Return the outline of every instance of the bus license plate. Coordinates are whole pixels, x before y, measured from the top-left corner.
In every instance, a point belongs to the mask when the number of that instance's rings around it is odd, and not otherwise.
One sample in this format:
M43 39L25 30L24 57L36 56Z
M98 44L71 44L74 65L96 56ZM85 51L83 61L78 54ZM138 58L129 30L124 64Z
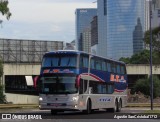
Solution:
M52 106L56 106L54 107L61 106L61 104L53 103L49 105Z

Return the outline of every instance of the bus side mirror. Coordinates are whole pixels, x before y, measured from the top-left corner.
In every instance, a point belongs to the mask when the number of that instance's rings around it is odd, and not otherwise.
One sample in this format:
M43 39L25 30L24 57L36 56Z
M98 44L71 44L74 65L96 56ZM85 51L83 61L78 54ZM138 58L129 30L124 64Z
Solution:
M92 94L93 93L92 88L93 87L89 87L89 94Z

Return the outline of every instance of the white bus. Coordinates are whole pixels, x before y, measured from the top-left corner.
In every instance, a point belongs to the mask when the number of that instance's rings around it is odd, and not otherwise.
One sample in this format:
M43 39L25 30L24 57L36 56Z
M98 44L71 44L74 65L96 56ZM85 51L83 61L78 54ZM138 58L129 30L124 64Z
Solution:
M43 57L41 71L37 87L39 90L39 109L47 109L51 110L51 114L57 114L57 112L70 111L82 111L87 114L91 113L93 110L104 109L108 111L117 112L121 111L121 108L127 104L127 77L125 64L122 62L112 60L89 54L83 52L75 51L57 51L53 52L46 53Z

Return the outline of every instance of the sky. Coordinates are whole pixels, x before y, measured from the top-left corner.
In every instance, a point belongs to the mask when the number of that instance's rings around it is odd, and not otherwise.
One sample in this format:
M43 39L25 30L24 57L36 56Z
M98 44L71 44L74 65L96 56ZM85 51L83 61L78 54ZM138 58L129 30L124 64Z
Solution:
M75 12L76 8L96 8L98 4L94 2L97 0L8 0L9 2L9 8L12 15L9 21L3 16L0 13L0 18L3 22L0 26L0 38L15 39L40 40L55 41L61 41L70 42L75 39Z

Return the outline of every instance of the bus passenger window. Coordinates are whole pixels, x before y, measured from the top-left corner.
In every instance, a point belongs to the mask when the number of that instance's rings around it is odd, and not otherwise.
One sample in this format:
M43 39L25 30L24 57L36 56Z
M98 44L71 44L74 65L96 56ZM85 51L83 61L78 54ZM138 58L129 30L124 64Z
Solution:
M118 74L121 73L120 70L120 65L117 65L116 69L117 67L117 72Z
M111 63L111 72L116 73L116 68L114 63Z
M111 72L111 64L109 63L107 63L107 66L108 72Z
M97 90L98 92L97 86L97 82L93 81L90 81L89 86L90 87L92 87L92 92L93 94L97 94L98 93Z
M121 66L121 74L125 74L125 71L124 66Z
M87 82L89 81L81 79L80 81L80 85L79 92L81 94L85 93L87 89Z
M43 61L42 66L45 67L50 67L52 65L52 61L51 63L52 59L48 57L44 58Z
M102 65L100 61L96 61L96 70L102 70Z
M105 83L103 86L102 84L102 93L105 94L107 93L106 89L107 90Z
M107 88L108 92L107 90L108 94L112 94L114 92L114 88L113 85L107 85Z
M102 69L103 71L107 71L107 69L106 62L102 62Z
M52 66L58 66L59 58L57 57L53 57L52 60Z
M97 85L98 93L99 94L103 93L102 92L102 85L100 84Z
M69 61L69 57L61 57L61 61L60 66L67 66Z
M91 59L91 67L89 68L94 69L95 69L95 63L94 59Z
M98 89L98 93L101 94L106 94L107 92L106 93L107 87L106 89L106 84L99 84L97 85Z
M84 67L88 68L88 58L87 57L83 57L82 62L82 67Z
M76 66L76 57L61 57L61 61L60 66Z
M74 57L70 57L70 62L69 60L68 66L76 66L76 58Z

